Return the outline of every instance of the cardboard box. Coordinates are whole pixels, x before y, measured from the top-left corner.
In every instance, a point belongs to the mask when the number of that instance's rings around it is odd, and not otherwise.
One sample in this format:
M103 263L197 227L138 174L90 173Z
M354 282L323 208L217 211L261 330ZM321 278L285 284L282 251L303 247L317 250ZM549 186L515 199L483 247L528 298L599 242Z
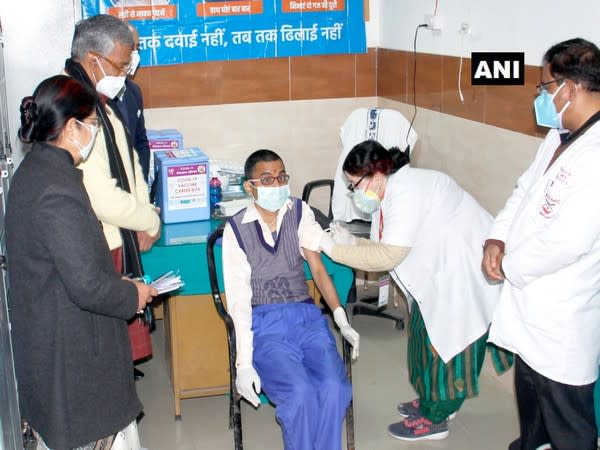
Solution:
M210 218L209 191L209 164L207 155L197 148L189 148L187 149L155 152L155 158L157 181L156 203L160 208L160 213L163 223L173 223L205 220Z
M149 175L148 183L150 187L155 177L154 156L154 152L158 151L162 151L183 149L183 136L177 129L165 129L163 130L147 130L147 135L149 143L150 152Z

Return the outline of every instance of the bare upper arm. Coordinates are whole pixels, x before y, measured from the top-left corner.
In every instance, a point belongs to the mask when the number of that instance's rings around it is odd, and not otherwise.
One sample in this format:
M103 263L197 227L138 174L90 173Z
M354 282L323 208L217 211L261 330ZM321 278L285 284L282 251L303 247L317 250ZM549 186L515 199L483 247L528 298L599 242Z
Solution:
M302 249L306 260L313 275L314 278L317 274L321 272L325 272L325 267L319 252L315 251L309 250L303 247Z

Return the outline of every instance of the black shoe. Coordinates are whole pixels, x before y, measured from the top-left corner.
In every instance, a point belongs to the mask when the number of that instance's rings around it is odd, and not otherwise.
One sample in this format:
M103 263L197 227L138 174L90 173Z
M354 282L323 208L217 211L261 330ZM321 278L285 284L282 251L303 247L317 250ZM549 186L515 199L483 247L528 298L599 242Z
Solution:
M134 375L134 380L138 380L144 377L144 373L138 369L134 367L133 373Z
M448 418L438 424L434 424L423 416L416 418L409 417L400 422L392 424L388 427L388 431L391 436L398 439L407 441L428 440L438 440L446 438L448 435Z

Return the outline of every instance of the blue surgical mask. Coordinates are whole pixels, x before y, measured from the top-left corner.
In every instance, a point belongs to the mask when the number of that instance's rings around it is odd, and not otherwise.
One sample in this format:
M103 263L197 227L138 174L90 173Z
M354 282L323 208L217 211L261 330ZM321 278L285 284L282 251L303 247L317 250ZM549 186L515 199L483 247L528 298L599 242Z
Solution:
M374 192L370 190L356 189L352 195L352 199L355 206L361 211L367 214L371 214L378 210L380 206L381 201L378 195Z
M258 197L255 201L258 205L267 210L273 212L278 211L283 206L290 195L289 185L285 185L270 187L260 186L256 187L258 195Z
M534 107L537 124L544 127L553 128L563 128L562 123L562 115L570 104L570 101L566 103L559 113L557 111L553 100L565 83L563 82L555 92L551 95L547 90L543 90L536 98L534 102Z

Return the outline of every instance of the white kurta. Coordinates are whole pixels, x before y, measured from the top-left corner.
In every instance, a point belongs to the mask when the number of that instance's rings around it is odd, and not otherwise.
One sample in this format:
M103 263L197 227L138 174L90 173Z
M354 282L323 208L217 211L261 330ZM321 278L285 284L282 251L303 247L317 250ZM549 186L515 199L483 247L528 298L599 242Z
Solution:
M342 151L339 157L334 182L334 187L332 195L332 213L335 220L349 222L356 219L369 221L369 215L362 213L354 205L347 189L348 182L343 173L342 166L348 154L354 146L368 139L376 140L387 149L395 146L404 151L408 144L413 149L418 137L416 131L410 128L410 123L400 112L392 109L368 108L358 108L352 112L340 130L340 138L342 145Z
M588 384L597 380L600 349L600 122L596 124L571 144L544 175L544 173L560 140L557 130L551 130L541 145L533 163L520 178L516 188L497 218L489 237L504 241L506 245L503 267L506 277L490 333L491 341L518 354L528 365L541 374L557 382L574 385Z
M390 274L399 286L410 294L418 304L432 344L443 360L447 362L486 332L499 296L499 286L488 283L481 270L482 244L493 218L466 192L450 177L440 172L414 168L407 165L389 177L381 209L384 224L381 242L394 245L411 247L409 254ZM372 216L371 240L379 241L380 211Z

